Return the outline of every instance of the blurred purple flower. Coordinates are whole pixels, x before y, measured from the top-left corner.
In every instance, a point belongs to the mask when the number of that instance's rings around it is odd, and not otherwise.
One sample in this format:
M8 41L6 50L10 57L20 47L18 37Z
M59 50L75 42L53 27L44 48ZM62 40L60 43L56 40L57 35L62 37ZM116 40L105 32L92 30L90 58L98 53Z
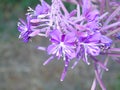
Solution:
M22 38L24 42L28 42L30 38L30 36L28 36L32 33L31 29L30 20L30 16L27 16L27 23L25 22L21 19L20 18L20 22L18 24L18 29L20 33L19 38Z
M31 23L30 22L31 18L28 14L27 18L27 22L26 22L21 19L20 18L20 22L18 24L18 30L20 33L19 38L23 39L23 41L27 43L31 37L36 36L39 32L39 30L37 30L33 31L31 27Z

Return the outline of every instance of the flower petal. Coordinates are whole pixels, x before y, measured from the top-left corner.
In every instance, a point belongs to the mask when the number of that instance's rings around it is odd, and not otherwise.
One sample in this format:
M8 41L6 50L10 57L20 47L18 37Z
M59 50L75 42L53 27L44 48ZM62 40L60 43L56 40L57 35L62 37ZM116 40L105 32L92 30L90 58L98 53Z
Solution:
M96 56L100 54L100 48L98 46L92 45L88 45L87 49L88 53L92 54L90 55Z
M34 31L30 34L28 35L31 37L33 37L39 34L40 30L36 30Z
M59 45L51 44L53 45L49 45L47 49L48 54L55 54L56 53L58 49L57 50L58 46Z
M57 30L52 30L54 31L50 32L50 35L52 39L56 39L55 40L60 42L61 40L61 32Z
M71 43L75 42L75 40L76 38L74 33L69 33L65 35L64 43Z

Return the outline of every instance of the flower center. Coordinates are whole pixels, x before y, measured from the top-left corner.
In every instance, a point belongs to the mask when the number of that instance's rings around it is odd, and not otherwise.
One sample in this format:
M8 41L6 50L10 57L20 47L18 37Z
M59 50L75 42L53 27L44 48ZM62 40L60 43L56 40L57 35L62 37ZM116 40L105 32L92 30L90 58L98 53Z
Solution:
M60 42L60 46L63 47L65 47L64 42Z

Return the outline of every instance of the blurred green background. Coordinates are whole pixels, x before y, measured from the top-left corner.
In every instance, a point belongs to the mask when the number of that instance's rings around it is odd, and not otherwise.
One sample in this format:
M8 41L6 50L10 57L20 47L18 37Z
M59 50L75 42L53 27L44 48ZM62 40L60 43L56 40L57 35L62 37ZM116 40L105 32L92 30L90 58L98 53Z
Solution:
M39 0L0 0L0 90L90 90L90 86L91 86L94 75L93 66L88 66L80 62L74 70L69 70L67 75L64 81L62 82L59 81L60 76L63 68L63 62L54 60L55 61L46 66L41 65L49 56L46 55L46 52L41 52L34 48L34 44L32 43L25 44L20 40L18 39L19 33L17 30L17 23L19 18L25 18L25 14L29 5L30 7L34 8L39 2ZM108 90L120 90L120 74L119 70L120 68L119 64L116 63L112 61L110 61L108 66L110 70L110 71L104 73L103 78L103 79ZM46 41L40 38L38 43L38 39L34 39L36 44L39 45L46 45L47 43L47 39ZM65 3L65 4L69 11L70 11L75 8L75 5L72 5L68 3ZM96 90L100 90L99 85ZM46 1L50 3L50 0L46 0Z

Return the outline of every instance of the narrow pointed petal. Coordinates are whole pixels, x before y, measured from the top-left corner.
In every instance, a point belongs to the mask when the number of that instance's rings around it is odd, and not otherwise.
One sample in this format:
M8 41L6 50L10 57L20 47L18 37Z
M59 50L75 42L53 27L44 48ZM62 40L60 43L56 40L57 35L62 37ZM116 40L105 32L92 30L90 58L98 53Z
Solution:
M47 48L43 47L40 46L36 48L39 50L45 51L46 49Z
M95 64L95 72L96 78L99 84L102 89L102 90L106 90L106 88L100 77L100 74L99 74L97 66Z
M33 37L39 34L40 30L36 30L34 31L30 34L28 35L31 37Z
M65 59L65 64L61 77L60 81L63 81L66 75L68 70L68 66L69 62L67 56Z
M53 61L54 56L52 56L46 60L43 64L43 65L47 65L52 59Z

